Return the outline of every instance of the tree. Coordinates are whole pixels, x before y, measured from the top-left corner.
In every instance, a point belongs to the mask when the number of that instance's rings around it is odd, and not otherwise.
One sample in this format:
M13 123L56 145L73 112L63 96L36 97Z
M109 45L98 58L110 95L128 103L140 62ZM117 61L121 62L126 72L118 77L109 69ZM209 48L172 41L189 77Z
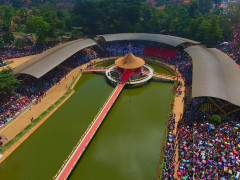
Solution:
M217 8L218 7L221 5L222 1L223 0L215 0L213 1Z
M24 2L23 4L22 0L10 0L10 2L11 2L13 7L16 8L20 8L24 6Z
M0 6L0 17L2 18L2 22L3 30L5 31L9 31L11 27L11 23L12 23L15 12L13 8L11 6L3 5L4 6Z
M214 45L218 43L216 42L222 40L223 36L222 35L222 30L221 32L219 17L215 15L214 14L211 18L209 23L210 23L209 31L210 37L209 35L210 42L208 42L212 45Z
M13 43L14 39L13 33L9 31L10 32L8 32L2 36L4 44L9 45Z
M200 12L199 13L198 2L196 0L192 0L194 1L191 1L188 8L189 16L193 18L197 18L198 17Z
M17 38L15 41L15 46L21 48L25 47L27 44L27 39L25 38Z
M16 16L17 18L15 19L19 21L17 23L25 24L28 18L29 18L29 14L26 8L24 7L22 7L22 8L16 11Z
M232 24L230 19L229 19L225 14L221 16L220 21L220 25L222 30L222 34L225 41L229 41L232 35L234 28L233 24Z
M211 117L211 121L214 123L218 124L221 123L221 116L219 115L213 114Z
M48 34L50 28L49 24L45 21L44 22L43 17L33 17L33 18L27 21L27 31L32 33L36 33L37 37L38 44L39 43L45 43L47 38L49 34L49 32Z
M81 36L79 35L82 35L82 27L72 27L72 30L71 37L72 35L71 39L77 39Z
M0 72L0 97L2 97L10 94L15 92L16 88L16 85L21 83L20 82L20 81L16 79L17 78L13 75L12 70L11 68L6 68L1 71Z
M212 8L213 4L213 0L198 0L199 8L202 13L208 13Z

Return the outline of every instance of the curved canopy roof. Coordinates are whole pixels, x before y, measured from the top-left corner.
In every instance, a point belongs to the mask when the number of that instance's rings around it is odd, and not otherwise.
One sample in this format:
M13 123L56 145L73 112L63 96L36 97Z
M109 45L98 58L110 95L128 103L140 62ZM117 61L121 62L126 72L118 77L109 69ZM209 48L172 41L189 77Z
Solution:
M240 107L240 70L236 63L227 55L215 48L207 48L200 46L192 46L184 50L192 57L193 63L193 74L192 93L192 97L196 97L207 96L219 98L227 101Z
M90 46L96 45L96 44L93 40L89 39L83 40L85 39L80 39L63 44L59 45L44 52L39 55L36 56L29 61L21 65L13 70L14 75L15 74L26 74L39 78L41 77L54 68L70 57L74 54L83 49Z
M149 41L158 42L170 45L175 47L183 43L190 42L188 43L196 44L200 44L200 42L198 42L191 40L183 38L172 36L165 35L159 34L141 33L122 33L118 34L114 34L98 35L106 40L106 42L120 40L142 40Z
M145 61L142 59L133 55L132 53L129 53L123 57L120 58L115 61L115 64L119 67L125 69L135 69L141 67L145 64Z

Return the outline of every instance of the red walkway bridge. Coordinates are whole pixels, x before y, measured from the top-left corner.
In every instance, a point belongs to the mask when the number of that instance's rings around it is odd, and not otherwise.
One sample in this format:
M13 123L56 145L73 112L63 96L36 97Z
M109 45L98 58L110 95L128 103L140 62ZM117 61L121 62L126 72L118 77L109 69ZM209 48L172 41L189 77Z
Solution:
M142 71L142 73L149 75L151 75L155 77L158 77L164 79L171 80L175 80L176 78L176 76L169 75L165 74L159 73L150 74L150 73L146 71Z
M87 68L86 71L107 71L108 69L108 67L95 67L91 68Z
M56 175L53 179L56 180L63 180L67 179L73 169L80 158L84 152L89 143L99 128L105 117L113 105L122 90L125 85L124 81L123 83L117 85L114 90L109 97L92 122L89 126L87 130L74 148L73 150L68 157L64 162L64 163ZM129 71L125 72L123 76L125 81L129 79L129 78L132 72Z
M87 68L86 71L106 71L110 69L110 70L114 70L118 67L114 67L111 66L107 67L97 67Z
M126 70L121 79L122 82L124 82L128 80L133 71L132 69L126 69Z

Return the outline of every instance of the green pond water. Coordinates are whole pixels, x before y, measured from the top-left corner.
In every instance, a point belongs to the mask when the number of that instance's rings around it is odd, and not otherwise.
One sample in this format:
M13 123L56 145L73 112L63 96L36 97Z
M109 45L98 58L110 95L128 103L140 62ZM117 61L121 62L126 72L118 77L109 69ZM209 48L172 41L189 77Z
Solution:
M101 179L113 179L117 180L128 179L154 179L157 169L161 146L162 139L164 135L164 127L167 119L167 115L171 92L172 84L151 81L147 86L131 89L125 88L122 92L101 126L97 133L72 173L69 179L82 179L86 180ZM38 180L52 179L83 133L91 122L114 88L107 83L103 75L92 74L88 74L82 76L76 87L76 91L71 98L67 101L41 126L23 143L0 165L0 179L13 180L17 179L24 180Z

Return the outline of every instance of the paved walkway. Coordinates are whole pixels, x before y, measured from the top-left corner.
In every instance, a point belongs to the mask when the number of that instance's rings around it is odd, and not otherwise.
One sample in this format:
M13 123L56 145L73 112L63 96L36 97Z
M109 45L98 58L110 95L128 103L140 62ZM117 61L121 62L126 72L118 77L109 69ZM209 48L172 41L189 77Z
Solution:
M95 118L92 124L91 124L83 138L84 139L80 139L80 140L72 152L69 157L65 162L66 162L62 168L60 170L55 179L58 180L62 180L67 179L73 169L88 145L99 128L105 117L113 105L123 88L125 84L123 82L122 84L118 84L109 98L106 102L103 107Z

